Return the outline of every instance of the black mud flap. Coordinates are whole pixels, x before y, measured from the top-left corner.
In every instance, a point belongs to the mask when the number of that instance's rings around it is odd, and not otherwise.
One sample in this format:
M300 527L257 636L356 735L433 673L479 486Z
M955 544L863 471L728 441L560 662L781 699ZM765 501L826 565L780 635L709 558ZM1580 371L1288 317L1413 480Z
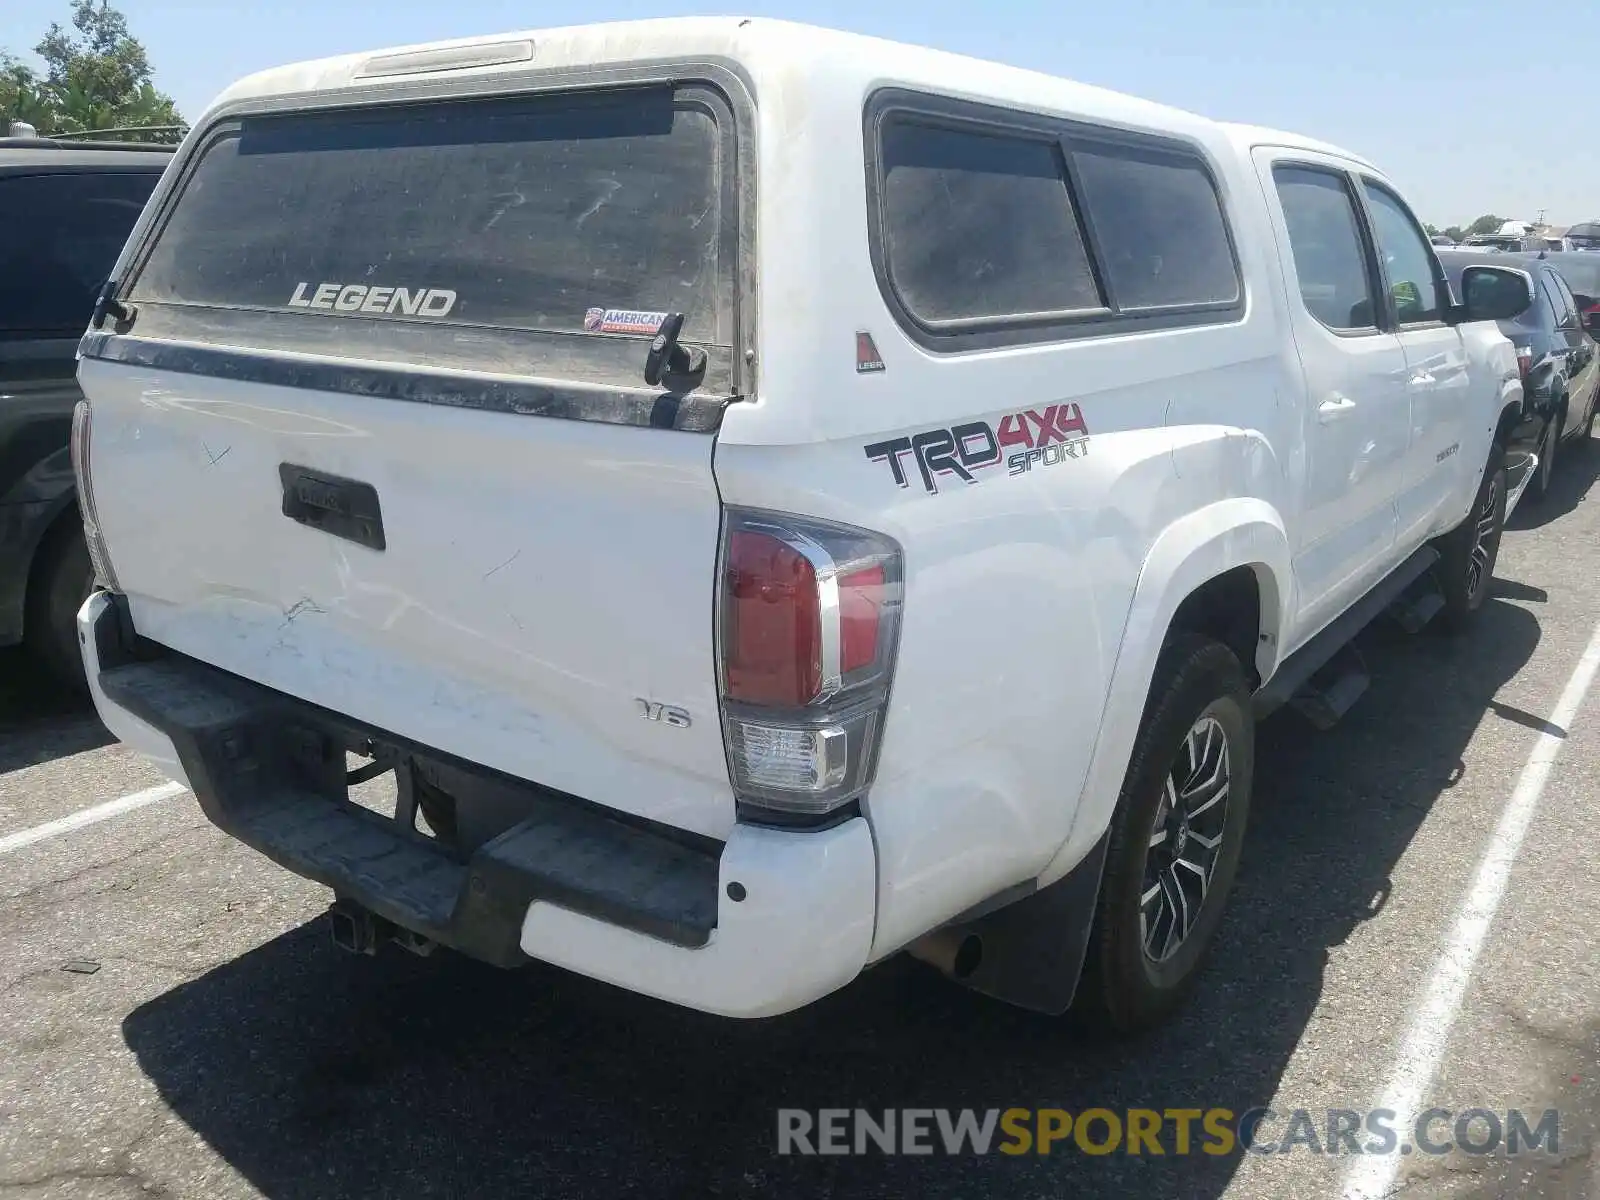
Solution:
M1049 1015L1061 1015L1071 1008L1085 961L1109 839L1108 830L1078 865L1057 881L980 916L957 921L928 940L947 951L938 955L914 952L917 957L933 960L952 980L992 998Z

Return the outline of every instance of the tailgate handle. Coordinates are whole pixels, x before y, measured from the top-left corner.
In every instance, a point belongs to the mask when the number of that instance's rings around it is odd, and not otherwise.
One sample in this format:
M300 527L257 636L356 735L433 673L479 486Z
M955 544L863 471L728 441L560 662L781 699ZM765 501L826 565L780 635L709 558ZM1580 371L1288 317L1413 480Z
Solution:
M293 464L284 463L278 468L282 485L282 513L292 521L381 552L387 547L377 492L371 484L336 476Z

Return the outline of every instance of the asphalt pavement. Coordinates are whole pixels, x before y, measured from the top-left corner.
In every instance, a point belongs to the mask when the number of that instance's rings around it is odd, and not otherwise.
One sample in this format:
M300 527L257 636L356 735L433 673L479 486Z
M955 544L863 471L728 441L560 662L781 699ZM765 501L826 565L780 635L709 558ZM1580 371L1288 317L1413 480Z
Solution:
M781 1018L739 1024L674 1008L540 965L505 974L447 954L354 958L334 950L321 916L330 897L213 830L186 793L0 852L0 1196L32 1197L953 1197L1322 1197L1342 1194L1363 1161L1300 1144L1279 1153L935 1156L779 1157L775 1132L779 1108L1272 1109L1260 1128L1282 1143L1295 1110L1366 1112L1408 1080L1428 1108L1560 1113L1556 1151L1399 1155L1377 1174L1384 1191L1410 1197L1600 1197L1600 871L1600 694L1552 725L1600 625L1600 445L1564 454L1551 498L1520 510L1504 540L1493 599L1466 640L1378 624L1360 640L1374 683L1339 727L1317 734L1287 713L1261 727L1253 822L1233 903L1199 993L1174 1023L1144 1039L1122 1043L961 992L916 962L891 960L812 1008ZM163 784L162 776L109 738L89 710L47 690L18 653L0 655L0 847L8 837ZM1531 814L1491 905L1484 907L1483 866L1515 804ZM1453 973L1462 985L1436 1022L1417 1015Z

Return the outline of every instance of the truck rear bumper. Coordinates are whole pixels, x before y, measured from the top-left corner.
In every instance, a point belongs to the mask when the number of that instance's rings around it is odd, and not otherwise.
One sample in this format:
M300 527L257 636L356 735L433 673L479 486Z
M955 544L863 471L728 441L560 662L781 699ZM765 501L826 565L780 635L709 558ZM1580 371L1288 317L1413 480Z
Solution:
M344 752L370 741L398 760L450 761L443 756L178 655L136 642L123 606L106 593L95 593L79 612L79 629L95 705L109 729L191 789L211 822L297 874L315 880L404 930L500 966L538 959L674 1003L729 1016L760 1017L795 1009L847 983L866 965L875 922L876 862L870 831L861 817L818 832L789 832L739 824L722 844L614 813L576 798L499 778L496 784L526 787L526 818L466 855L347 799Z

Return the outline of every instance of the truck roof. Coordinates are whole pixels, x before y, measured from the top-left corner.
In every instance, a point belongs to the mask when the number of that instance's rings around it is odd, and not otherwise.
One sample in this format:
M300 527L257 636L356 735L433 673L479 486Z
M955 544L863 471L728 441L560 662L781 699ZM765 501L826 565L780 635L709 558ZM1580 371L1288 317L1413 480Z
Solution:
M48 138L22 138L0 137L0 174L37 173L41 171L145 170L162 171L172 159L174 147L140 143L58 141Z
M266 70L238 80L218 97L212 108L299 93L315 93L393 78L414 86L428 73L448 71L451 79L469 70L478 75L565 66L578 67L694 57L736 61L760 83L806 76L861 95L879 86L901 86L1065 115L1086 110L1125 127L1188 133L1200 139L1229 130L1243 133L1250 127L1228 126L1190 112L1058 76L936 50L803 24L760 18L725 17L660 19L592 24L432 42L308 61ZM1271 141L1357 157L1315 140L1268 131L1251 131L1270 135Z
M1247 151L1257 146L1272 146L1299 149L1341 157L1378 170L1372 163L1363 156L1331 143L1298 134L1262 126L1231 122L1222 123L1222 127L1240 148Z

